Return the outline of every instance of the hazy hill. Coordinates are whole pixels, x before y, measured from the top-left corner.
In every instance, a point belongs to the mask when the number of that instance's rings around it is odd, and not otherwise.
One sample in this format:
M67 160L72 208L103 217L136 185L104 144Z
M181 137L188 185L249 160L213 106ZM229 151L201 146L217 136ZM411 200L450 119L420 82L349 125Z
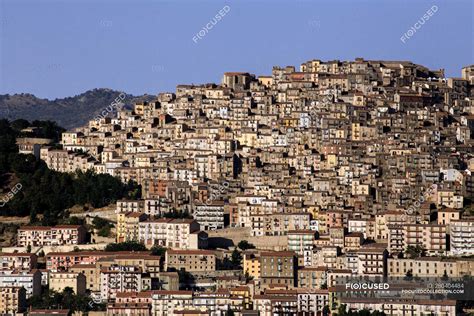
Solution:
M119 96L121 92L109 89L93 89L73 97L51 100L38 98L31 94L0 95L0 118L7 118L11 120L22 118L30 121L37 120L51 120L56 121L58 125L68 129L84 125L89 120L93 118L109 105ZM135 102L142 101L150 101L155 99L155 96L151 95L135 96L127 94L124 102L126 107L130 108Z

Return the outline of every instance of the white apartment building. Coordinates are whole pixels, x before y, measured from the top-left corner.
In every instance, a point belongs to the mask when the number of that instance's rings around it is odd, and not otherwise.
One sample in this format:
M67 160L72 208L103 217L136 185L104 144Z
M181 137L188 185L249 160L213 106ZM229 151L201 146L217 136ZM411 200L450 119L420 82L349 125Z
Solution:
M309 289L298 289L297 299L298 305L298 311L310 315L317 315L321 314L325 306L329 304L329 295L327 290L321 290L313 289L307 288Z
M30 253L0 253L0 270L14 270L12 269L20 270L25 270L29 271L36 267L37 259L37 255Z
M296 253L304 257L304 266L312 266L313 262L313 252L315 236L315 232L311 230L294 230L288 232L288 250Z
M366 237L367 239L367 220L361 219L349 219L348 222L348 232L358 232L363 233L365 239Z
M24 271L8 270L0 271L0 288L5 287L24 287L26 291L26 299L34 295L39 295L41 292L41 273L39 270L35 270L28 272Z
M142 269L134 266L122 266L114 265L103 269L102 268L100 275L100 291L102 300L115 299L117 292L140 292L143 290L147 290L150 288L144 288L142 281Z
M203 238L203 232L199 232L200 227L197 221L192 219L174 219L163 218L156 220L150 220L139 223L139 240L144 243L147 247L151 247L155 245L171 248L180 249L199 249L201 242L200 237Z
M474 220L456 220L450 222L450 253L455 256L474 255Z
M154 291L152 295L152 311L151 315L155 316L168 315L174 315L174 311L181 311L189 308L193 308L193 295L192 291L161 291Z
M38 226L24 226L19 228L17 238L17 244L21 247L32 246L36 247L41 246L70 245L77 245L82 243L85 241L86 231L84 227L79 225L59 225L54 227Z
M204 230L215 230L224 228L224 202L220 201L215 201L205 204L196 205L193 215L194 218Z

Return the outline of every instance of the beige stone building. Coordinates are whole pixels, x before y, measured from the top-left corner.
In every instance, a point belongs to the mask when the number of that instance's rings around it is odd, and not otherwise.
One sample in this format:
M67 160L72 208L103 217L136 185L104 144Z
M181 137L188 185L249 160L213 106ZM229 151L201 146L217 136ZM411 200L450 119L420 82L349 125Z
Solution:
M412 259L387 258L387 266L388 276L405 277L410 272L415 277L441 277L445 276L454 277L462 277L465 275L474 275L474 260L470 259L453 259L445 258L426 257L422 258Z
M96 293L100 291L100 270L96 264L76 264L69 267L69 271L75 274L81 274L85 276L85 288L93 293Z
M277 285L290 288L296 287L296 271L297 263L295 253L288 251L287 252L281 251L279 252L262 252L260 255L260 275L263 286Z
M75 294L84 294L86 290L86 279L85 275L81 273L69 272L49 272L49 289L53 290L57 292L62 292L66 288L71 288Z
M358 274L364 275L381 276L386 275L386 268L388 253L387 249L387 244L369 244L363 246L357 251L358 257Z
M414 247L419 246L426 249L427 253L433 255L444 255L446 252L446 225L426 224L407 224L403 226L403 241L404 249L407 249L408 246L412 246Z
M434 315L447 316L456 315L456 301L450 300L430 300L426 299L408 300L394 300L384 299L346 298L341 300L341 303L347 305L348 309L358 310L367 309L375 310L383 312L389 315L399 316L408 315Z
M26 309L27 305L26 296L26 290L22 287L0 287L0 315L23 315L23 313Z
M137 212L127 212L123 213L117 213L117 231L116 236L117 242L134 241L139 241L139 223L145 221L147 217L147 215L143 213Z
M195 272L216 271L216 256L213 251L205 250L172 250L167 250L166 254L165 269L168 270L175 270L177 271L184 270L188 272Z

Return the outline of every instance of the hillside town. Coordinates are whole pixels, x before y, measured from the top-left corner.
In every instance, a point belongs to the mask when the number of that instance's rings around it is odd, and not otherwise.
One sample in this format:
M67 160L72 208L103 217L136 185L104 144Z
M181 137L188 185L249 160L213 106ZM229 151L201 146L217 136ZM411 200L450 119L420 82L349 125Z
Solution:
M85 223L19 227L13 244L0 252L0 315L72 315L68 305L33 310L27 302L47 291L68 292L88 297L88 315L240 315L345 315L350 311L368 310L368 315L460 315L474 312L474 293L469 293L474 267L474 65L463 67L459 78L446 78L443 69L433 70L408 61L368 60L357 58L353 61L307 61L298 66L274 67L269 75L258 76L245 72L225 72L221 84L178 85L175 92L159 93L155 101L138 103L131 109L120 107L120 98L85 126L64 132L58 145L43 138L17 138L19 152L44 161L51 170L67 173L79 171L111 175L125 183L134 182L140 186L139 199L108 200L108 206L73 213ZM454 284L463 288L464 296L451 292L441 299L438 292L399 297L394 289L406 283L409 288L428 280L429 284ZM348 280L367 278L384 282L393 298L373 293L348 293ZM123 245L141 246L130 250Z

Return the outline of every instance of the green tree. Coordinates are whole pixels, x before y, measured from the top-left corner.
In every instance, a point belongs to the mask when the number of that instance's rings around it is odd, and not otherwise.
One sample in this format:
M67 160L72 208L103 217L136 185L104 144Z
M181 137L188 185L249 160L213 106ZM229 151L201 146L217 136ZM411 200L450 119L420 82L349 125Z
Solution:
M163 247L159 246L153 246L151 249L151 255L158 256L164 256L166 253L167 249Z
M144 244L138 242L132 241L126 241L128 242L116 243L108 244L105 248L104 250L108 252L127 251L147 251L147 249Z
M93 227L99 232L97 234L102 237L106 237L110 236L111 230L112 226L113 228L113 224L111 224L108 220L95 216L92 222Z
M330 312L330 309L328 305L325 305L322 311L323 315L324 316L329 316Z
M347 308L346 304L341 304L338 308L336 315L339 316L347 316L348 314L348 313L346 309Z
M425 255L426 249L419 245L414 246L410 245L406 248L405 252L408 256L410 258L414 259Z
M226 316L234 316L235 314L234 312L230 307L229 305L227 312L226 311Z
M239 267L241 264L242 260L242 256L240 252L239 252L237 248L235 249L234 249L231 255L231 262L234 266L235 267Z
M64 224L73 225L84 225L84 223L85 223L83 218L75 217L77 216L72 216L68 218L64 221Z
M238 248L240 248L242 250L255 249L255 246L247 241L248 240L241 240L238 244Z
M140 186L133 182L123 184L120 179L106 174L96 174L92 171L71 173L63 173L50 170L43 161L37 159L32 155L19 154L15 140L19 133L10 127L8 121L0 120L0 184L11 187L17 183L21 183L21 188L7 204L0 209L0 215L30 216L30 222L34 224L49 225L54 225L59 223L69 215L65 210L75 205L90 205L94 207L103 207L111 202L122 198L139 197ZM47 122L45 130L55 130L55 127ZM13 176L19 182L10 183ZM39 214L43 215L42 220L38 222ZM53 132L45 131L46 136Z
M37 295L33 296L28 299L28 305L35 309L69 309L73 313L78 311L81 312L87 312L91 310L93 305L91 302L92 301L90 297L86 295L79 295L75 294L71 287L67 287L61 292L56 292L51 290L45 289L43 290L41 295Z
M449 277L446 270L445 269L443 275L441 279L445 281L449 280Z

